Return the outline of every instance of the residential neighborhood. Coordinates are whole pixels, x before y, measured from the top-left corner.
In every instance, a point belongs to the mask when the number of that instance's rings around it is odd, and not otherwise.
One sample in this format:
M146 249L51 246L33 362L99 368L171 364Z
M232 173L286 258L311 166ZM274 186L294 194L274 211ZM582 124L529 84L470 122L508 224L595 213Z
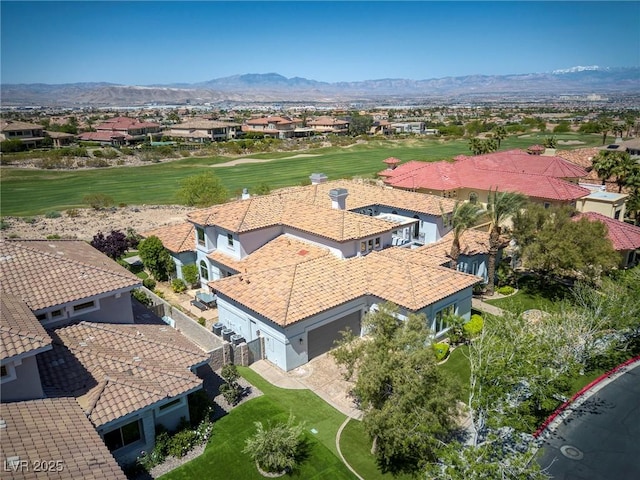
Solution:
M591 480L640 478L640 381L640 59L637 2L440 2L23 2L1 2L0 168L0 479L253 480L276 478L331 480L495 480Z

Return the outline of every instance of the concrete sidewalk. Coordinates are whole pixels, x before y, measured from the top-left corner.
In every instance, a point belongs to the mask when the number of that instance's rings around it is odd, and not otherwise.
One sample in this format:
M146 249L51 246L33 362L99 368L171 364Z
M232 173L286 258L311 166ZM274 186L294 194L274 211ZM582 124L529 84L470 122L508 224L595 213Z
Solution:
M504 312L501 309L476 298L472 298L472 308L480 311L486 313L497 316L502 316Z
M360 419L363 413L358 409L349 393L353 387L353 383L343 379L339 369L331 356L326 353L301 366L286 373L266 360L261 360L249 366L273 385L283 388L294 389L308 389L312 391L339 411L352 418Z

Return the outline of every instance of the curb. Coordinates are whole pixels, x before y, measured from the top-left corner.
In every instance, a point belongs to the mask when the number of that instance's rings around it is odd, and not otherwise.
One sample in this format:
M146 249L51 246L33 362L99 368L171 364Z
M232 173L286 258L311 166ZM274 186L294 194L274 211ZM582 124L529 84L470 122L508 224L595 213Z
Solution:
M576 393L570 399L566 401L551 414L540 426L533 435L537 439L550 425L556 418L560 415L572 404L582 397L586 393L597 385L621 370L625 367L634 363L640 361L640 356L636 356L628 360L612 369L591 382Z

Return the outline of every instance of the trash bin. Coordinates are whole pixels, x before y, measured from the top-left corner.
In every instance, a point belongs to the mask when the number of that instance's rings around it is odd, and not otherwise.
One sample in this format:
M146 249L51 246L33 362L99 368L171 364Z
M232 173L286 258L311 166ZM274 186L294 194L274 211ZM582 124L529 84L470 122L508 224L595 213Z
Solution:
M230 337L234 334L233 330L228 328L223 328L222 331L221 330L223 340L228 341L230 341Z
M238 334L235 334L231 336L230 339L233 345L236 346L240 344L241 343L245 342L245 340L242 335Z
M221 332L225 327L224 323L218 322L213 325L213 333L219 336L221 336Z

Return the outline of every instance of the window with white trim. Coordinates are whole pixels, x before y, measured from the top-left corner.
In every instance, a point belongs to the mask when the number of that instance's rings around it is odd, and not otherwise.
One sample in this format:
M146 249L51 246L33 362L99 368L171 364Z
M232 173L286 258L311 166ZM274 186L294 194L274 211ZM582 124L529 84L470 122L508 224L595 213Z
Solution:
M455 314L456 308L456 304L452 304L435 313L435 317L432 323L432 330L437 334L449 327L449 318Z
M201 260L200 265L200 277L204 280L209 280L209 274L208 267L207 263L203 260Z
M233 248L234 244L234 241L233 236L230 232L228 235L227 233L227 242L229 247Z
M203 246L207 245L206 244L205 233L204 229L200 227L196 227L197 239L197 241L198 245Z

